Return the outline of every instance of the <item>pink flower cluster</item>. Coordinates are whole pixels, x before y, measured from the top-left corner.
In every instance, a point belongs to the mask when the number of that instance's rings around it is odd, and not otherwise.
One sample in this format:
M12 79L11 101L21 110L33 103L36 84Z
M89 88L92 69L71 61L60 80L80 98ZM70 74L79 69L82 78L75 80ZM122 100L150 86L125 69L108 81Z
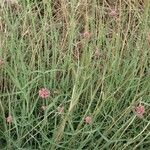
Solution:
M112 9L109 14L111 17L114 17L118 15L115 9Z
M50 92L47 88L43 88L39 90L39 97L43 98L44 99L48 98L49 96L50 98Z
M139 104L138 106L134 107L134 110L133 110L136 116L140 118L143 118L143 116L145 112L145 108L143 104ZM50 97L50 91L46 88L41 88L39 91L39 97L43 99L45 99L49 97ZM93 121L92 122L92 117L90 116L86 116L84 119L85 123L91 125ZM64 112L64 107L65 106L61 105L57 107L57 111L59 114L63 114ZM11 123L13 122L13 118L10 114L6 119L6 122L10 124ZM47 106L43 105L42 104L41 108L44 112L47 108Z
M11 115L10 115L6 118L6 122L10 124L11 122L12 124L13 119Z
M87 39L89 39L90 38L92 34L88 31L86 31L83 33L83 37Z
M144 112L145 114L145 109L144 105L140 104L136 107L135 106L134 112L137 117L142 118L143 118Z
M86 116L85 119L85 123L88 124L92 124L92 117L88 116Z

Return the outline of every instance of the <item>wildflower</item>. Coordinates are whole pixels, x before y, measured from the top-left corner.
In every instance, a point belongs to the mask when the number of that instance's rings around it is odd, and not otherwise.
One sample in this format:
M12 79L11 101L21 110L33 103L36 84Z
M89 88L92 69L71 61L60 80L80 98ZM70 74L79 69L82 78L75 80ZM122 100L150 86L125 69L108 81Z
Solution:
M6 119L7 124L8 123L12 123L13 119L11 115L9 115Z
M140 104L138 105L140 106L135 107L134 112L137 117L142 118L143 118L144 112L145 114L145 109L144 105Z
M44 111L45 111L47 107L43 105L42 107L41 105L41 109Z
M88 39L89 38L91 37L91 33L87 31L86 30L83 34L83 37Z
M92 117L88 116L86 117L85 118L85 123L90 124L92 123Z
M116 10L110 10L112 11L108 14L113 17L117 16L117 14Z
M57 110L59 114L63 114L64 112L64 106L59 106L58 105Z
M44 98L42 99L47 98L50 96L50 91L48 89L44 88L43 88L39 90L39 97Z

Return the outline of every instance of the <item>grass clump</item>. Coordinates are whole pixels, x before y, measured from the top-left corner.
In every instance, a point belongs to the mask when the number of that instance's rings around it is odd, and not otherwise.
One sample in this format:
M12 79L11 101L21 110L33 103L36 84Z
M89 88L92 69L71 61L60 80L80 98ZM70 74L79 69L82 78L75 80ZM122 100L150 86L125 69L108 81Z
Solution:
M94 0L90 1L74 0L69 1L61 0L53 1L43 0L22 1L7 0L1 1L0 14L0 87L1 91L0 96L0 149L82 149L97 150L114 149L118 150L135 149L148 150L150 147L150 118L149 114L150 110L150 48L150 5L148 1L102 1Z

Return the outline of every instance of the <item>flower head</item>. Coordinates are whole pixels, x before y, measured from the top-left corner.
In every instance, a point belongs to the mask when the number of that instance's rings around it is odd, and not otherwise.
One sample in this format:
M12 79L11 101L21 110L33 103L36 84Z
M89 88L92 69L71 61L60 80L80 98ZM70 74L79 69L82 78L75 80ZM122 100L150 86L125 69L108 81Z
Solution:
M7 124L8 123L12 123L13 119L11 115L9 115L6 119Z
M116 10L112 9L109 14L109 15L113 17L117 16L117 14Z
M89 38L91 37L91 33L87 31L86 30L83 34L83 37L88 39Z
M39 90L39 97L40 97L44 99L49 97L50 95L50 91L48 89L44 88L43 88Z
M92 117L88 116L86 117L85 118L85 123L90 124L92 123Z
M134 112L137 117L142 118L143 118L144 112L145 114L145 109L144 105L140 104L138 105L140 106L135 107Z

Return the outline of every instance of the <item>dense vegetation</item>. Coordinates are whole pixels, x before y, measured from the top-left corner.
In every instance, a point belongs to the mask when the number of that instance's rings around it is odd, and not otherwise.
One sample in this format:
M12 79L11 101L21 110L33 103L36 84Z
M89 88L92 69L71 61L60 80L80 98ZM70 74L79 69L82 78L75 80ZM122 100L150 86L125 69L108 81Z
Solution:
M25 1L9 0L1 0L0 15L0 119L0 149L13 150L37 149L48 150L53 149L79 150L83 149L92 150L150 150L150 2L147 0L85 0L29 0Z

